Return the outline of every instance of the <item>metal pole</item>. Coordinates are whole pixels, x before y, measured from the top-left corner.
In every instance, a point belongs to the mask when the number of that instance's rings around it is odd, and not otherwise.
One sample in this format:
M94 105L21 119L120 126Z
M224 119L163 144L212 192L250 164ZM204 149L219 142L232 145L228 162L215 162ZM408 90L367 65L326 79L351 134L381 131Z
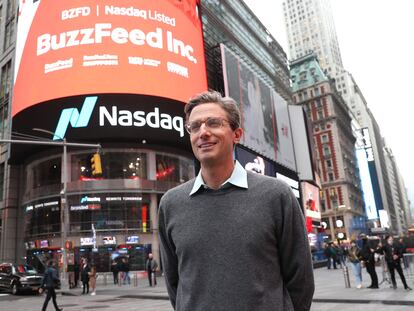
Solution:
M61 246L63 259L62 264L63 262L62 269L62 290L69 290L69 284L67 276L67 252L65 247L65 243L67 238L68 215L67 210L67 146L66 137L63 140L63 150L62 173L62 180L63 188L61 192Z

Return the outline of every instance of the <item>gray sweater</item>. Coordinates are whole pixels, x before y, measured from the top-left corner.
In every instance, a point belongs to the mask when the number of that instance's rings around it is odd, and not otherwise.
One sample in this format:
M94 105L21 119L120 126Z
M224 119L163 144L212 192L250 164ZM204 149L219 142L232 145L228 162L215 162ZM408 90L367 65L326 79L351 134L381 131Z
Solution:
M289 187L284 183L276 179L248 172L248 190L232 186L228 188L216 190L200 190L196 194L189 196L194 180L188 182L168 191L161 199L159 211L159 230L163 265L169 297L175 310L184 311L214 310L232 311L309 310L314 290L313 270L307 236L305 231L304 218L297 201Z

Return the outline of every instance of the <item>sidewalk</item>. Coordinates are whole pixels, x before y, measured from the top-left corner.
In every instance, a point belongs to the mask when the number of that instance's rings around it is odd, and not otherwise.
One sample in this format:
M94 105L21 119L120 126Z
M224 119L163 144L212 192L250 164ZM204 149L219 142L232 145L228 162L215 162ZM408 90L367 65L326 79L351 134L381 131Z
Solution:
M364 268L362 275L363 281L363 289L357 289L352 272L351 267L348 266L351 288L345 288L345 284L343 270L339 268L337 270L322 268L314 270L316 288L314 296L314 302L327 302L350 303L358 303L363 304L374 303L378 303L390 305L403 305L414 306L414 290L410 291L405 291L397 272L396 273L396 279L398 288L395 290L391 288L391 284L383 280L382 267L376 267L376 270L380 284L378 289L369 289L365 287L370 286L370 277ZM405 274L409 286L414 289L414 278Z
M365 287L370 286L370 278L365 269L363 269L363 289L356 289L353 275L349 266L349 275L351 288L345 288L345 284L343 270L339 268L336 270L332 269L320 268L314 270L315 282L315 287L314 302L318 303L354 303L365 304L372 303L392 305L401 305L414 306L414 291L405 291L398 275L396 276L398 289L395 290L391 288L389 283L385 282L381 283L379 289L369 289ZM134 298L160 300L168 300L168 296L163 276L157 278L158 284L156 287L149 287L148 282L146 278L138 278L138 286L134 286L134 280L131 280L131 285L124 285L120 286L111 284L112 278L108 277L107 281L108 285L103 285L103 277L99 277L97 287L97 295L109 295L120 298ZM81 295L82 290L80 287L64 292L63 295ZM414 289L414 275L406 275L408 285ZM381 267L376 268L379 281L380 283L383 279Z

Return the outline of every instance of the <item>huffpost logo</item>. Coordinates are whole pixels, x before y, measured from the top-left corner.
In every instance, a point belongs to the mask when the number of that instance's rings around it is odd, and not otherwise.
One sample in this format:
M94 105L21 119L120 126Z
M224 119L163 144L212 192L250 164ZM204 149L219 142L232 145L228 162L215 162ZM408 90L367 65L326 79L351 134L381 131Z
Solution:
M80 112L75 108L69 108L62 110L54 135L53 140L58 140L64 138L69 124L74 128L78 128L85 127L88 125L90 119L97 100L97 96L92 96L90 97L86 97Z

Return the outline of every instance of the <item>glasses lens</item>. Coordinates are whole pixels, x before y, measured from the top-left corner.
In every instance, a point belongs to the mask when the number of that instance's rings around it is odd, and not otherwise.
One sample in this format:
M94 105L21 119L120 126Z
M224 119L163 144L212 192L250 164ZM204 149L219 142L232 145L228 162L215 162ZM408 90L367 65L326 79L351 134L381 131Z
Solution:
M222 119L218 118L210 118L206 120L206 123L207 127L212 128L218 128L222 126Z
M188 130L190 133L194 133L198 132L200 128L202 123L199 121L194 121L188 124Z

